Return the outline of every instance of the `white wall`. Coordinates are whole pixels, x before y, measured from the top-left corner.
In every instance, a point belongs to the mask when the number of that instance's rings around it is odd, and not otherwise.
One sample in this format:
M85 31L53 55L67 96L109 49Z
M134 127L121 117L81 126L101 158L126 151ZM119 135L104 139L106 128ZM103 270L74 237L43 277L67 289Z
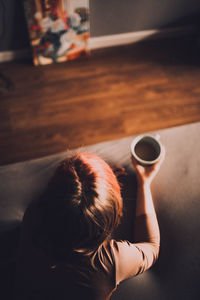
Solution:
M91 20L91 36L98 36L123 33L127 32L147 30L164 28L175 23L184 23L187 17L200 12L200 0L126 0L124 1L120 0L90 0Z

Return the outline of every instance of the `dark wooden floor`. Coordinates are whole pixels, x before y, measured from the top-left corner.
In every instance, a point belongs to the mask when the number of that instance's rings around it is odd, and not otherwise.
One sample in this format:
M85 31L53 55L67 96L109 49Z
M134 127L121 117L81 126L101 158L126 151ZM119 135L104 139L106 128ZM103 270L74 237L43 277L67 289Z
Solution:
M195 39L191 37L148 41L133 45L96 51L89 57L85 59L58 64L39 67L33 67L29 61L6 63L0 65L0 165L40 157L81 146L164 128L200 121L200 50Z

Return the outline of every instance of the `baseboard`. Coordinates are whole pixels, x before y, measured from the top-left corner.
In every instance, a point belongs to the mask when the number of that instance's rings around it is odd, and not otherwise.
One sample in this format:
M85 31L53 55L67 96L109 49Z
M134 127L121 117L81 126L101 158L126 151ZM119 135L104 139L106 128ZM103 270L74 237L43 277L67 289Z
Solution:
M96 37L91 38L89 42L89 47L91 50L101 48L117 46L134 43L147 39L156 39L186 35L190 34L193 32L195 32L195 28L192 26L189 26L185 27L178 27L174 28L162 29L147 30L134 32L119 34L111 35Z
M126 33L111 35L96 37L92 37L89 42L89 47L91 50L101 48L110 47L128 44L134 43L139 41L143 39L151 36L157 33L159 31L157 30L144 30L146 31L142 31Z
M179 27L167 29L158 29L141 31L126 33L96 37L91 37L89 41L89 49L92 50L102 48L117 46L129 44L144 40L145 39L154 39L178 36L187 35L195 31L195 27L190 27ZM6 51L0 52L0 63L19 59L27 57L30 57L31 53L30 54L30 49L20 49L22 50L10 51Z
M23 49L11 51L4 51L0 52L0 63L5 62L16 60L24 58L30 57L31 53L30 49L28 48L29 49L25 48L27 49Z

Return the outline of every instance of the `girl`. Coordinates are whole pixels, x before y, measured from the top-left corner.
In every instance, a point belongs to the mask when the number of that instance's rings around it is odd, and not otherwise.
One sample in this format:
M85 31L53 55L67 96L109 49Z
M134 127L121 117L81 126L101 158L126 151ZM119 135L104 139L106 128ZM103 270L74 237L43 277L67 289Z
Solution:
M26 212L23 221L17 272L17 292L19 299L78 299L97 300L109 299L119 283L124 280L143 272L152 266L158 258L160 237L158 224L151 193L151 183L159 169L164 157L156 164L151 167L141 167L132 157L132 163L136 170L138 185L135 222L134 223L135 239L134 243L127 241L117 241L112 239L111 235L118 225L123 212L123 204L118 180L110 167L106 162L96 155L82 152L65 159L58 167L46 190L39 200L32 203Z

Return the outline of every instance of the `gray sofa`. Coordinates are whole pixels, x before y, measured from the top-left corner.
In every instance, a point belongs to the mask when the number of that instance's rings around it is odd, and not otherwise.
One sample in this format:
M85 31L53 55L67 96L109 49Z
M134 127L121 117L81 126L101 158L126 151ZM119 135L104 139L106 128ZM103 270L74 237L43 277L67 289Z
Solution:
M145 273L134 278L123 281L113 295L111 300L149 299L159 300L196 299L200 298L199 280L200 276L200 178L199 174L200 166L200 123L192 124L164 130L158 132L166 149L166 159L152 186L153 195L160 225L161 237L161 248L159 260L153 268ZM25 210L30 202L38 196L44 188L59 162L72 152L63 153L39 159L0 167L0 258L1 294L5 293L4 299L11 299L15 275L15 261L21 221ZM133 137L129 137L118 140L98 144L79 149L97 153L113 166L123 166L126 170L128 175L124 183L123 193L125 210L124 219L116 235L125 238L131 237L136 191L136 185L135 174L130 162L130 144Z

